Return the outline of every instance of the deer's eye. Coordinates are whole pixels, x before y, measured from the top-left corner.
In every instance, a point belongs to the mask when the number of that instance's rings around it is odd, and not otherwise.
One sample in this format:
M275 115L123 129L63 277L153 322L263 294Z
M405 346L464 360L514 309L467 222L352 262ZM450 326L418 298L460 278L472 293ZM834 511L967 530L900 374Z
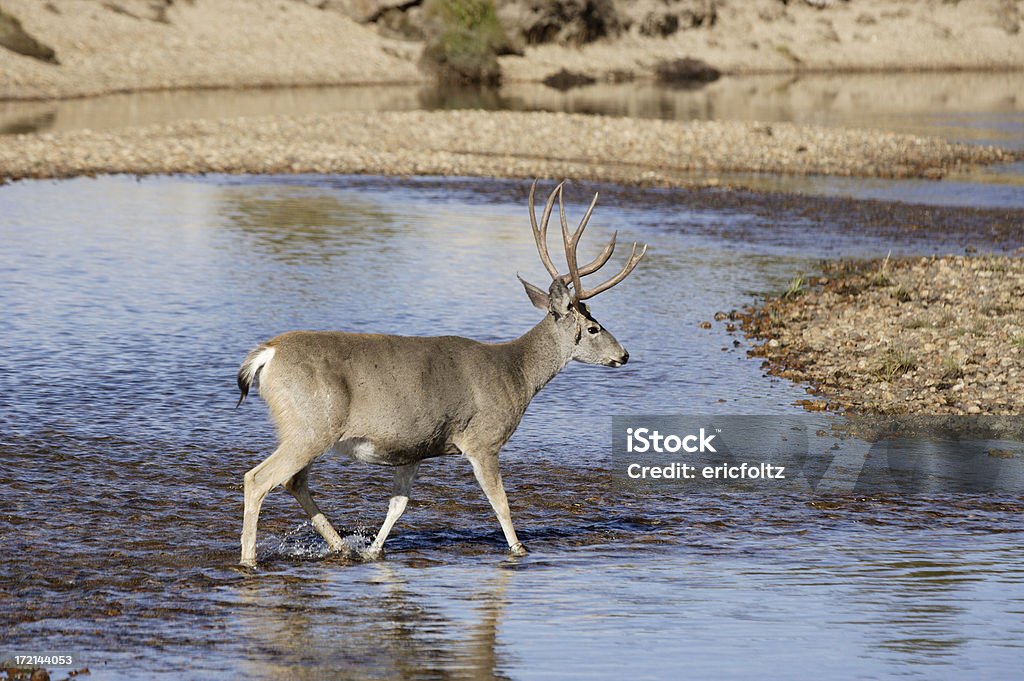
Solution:
M591 334L598 334L600 330L600 328L595 326L592 326L588 328L588 332Z

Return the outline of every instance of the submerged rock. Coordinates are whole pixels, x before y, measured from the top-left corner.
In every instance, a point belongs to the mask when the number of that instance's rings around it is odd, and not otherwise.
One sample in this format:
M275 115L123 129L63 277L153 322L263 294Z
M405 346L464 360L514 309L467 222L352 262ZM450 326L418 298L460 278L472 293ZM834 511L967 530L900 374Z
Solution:
M596 79L585 74L570 71L564 68L559 71L545 78L542 82L547 86L557 90L566 91L578 87L589 85L596 83Z
M721 71L701 60L689 57L660 62L655 66L656 79L661 83L679 86L699 86L717 80L721 75Z

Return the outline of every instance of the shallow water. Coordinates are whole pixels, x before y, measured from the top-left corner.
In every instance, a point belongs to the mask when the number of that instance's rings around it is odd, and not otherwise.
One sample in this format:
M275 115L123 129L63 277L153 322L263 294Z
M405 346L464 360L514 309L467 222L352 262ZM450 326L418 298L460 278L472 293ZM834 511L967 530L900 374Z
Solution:
M989 144L1024 152L1024 72L992 73L991 72L771 75L728 77L696 89L674 88L647 82L603 83L562 91L537 83L509 83L498 89L441 89L400 86L363 86L245 90L147 92L51 102L0 102L0 135L87 129L99 130L193 119L272 115L297 115L356 110L482 109L497 110L547 111L674 120L729 120L783 122L814 125L876 129L936 137L974 144ZM738 186L820 196L838 196L939 205L1024 208L1024 162L1009 163L955 174L942 181L898 181L852 178L731 175L718 178Z
M732 120L783 121L816 125L877 128L1024 150L1024 73L957 72L953 73L895 73L728 76L703 87L691 89L668 87L648 82L602 83L562 91L537 83L509 83L498 89L438 89L403 85L277 88L250 90L217 90L146 92L56 101L0 101L0 135L83 129L107 129L191 119L270 115L297 115L352 110L477 109L537 110L675 120Z
M533 552L523 559L507 559L496 522L465 461L452 457L426 463L382 562L357 564L327 554L290 496L278 489L267 498L260 526L261 569L254 574L236 568L243 473L273 450L273 434L258 398L234 410L236 365L253 344L292 328L333 328L415 334L456 333L484 340L509 340L538 320L514 276L544 281L526 221L523 182L300 177L127 179L26 182L0 187L0 395L0 624L0 649L77 651L97 678L200 678L375 678L664 678L686 668L695 677L738 678L1007 678L1019 672L1024 637L1023 498L996 495L829 499L722 492L624 492L611 484L611 415L626 413L796 414L803 387L766 378L740 336L698 324L751 299L752 292L780 289L823 257L963 251L963 236L900 224L873 205L708 193L628 191L607 186L588 233L589 256L611 232L652 244L651 253L628 281L594 301L593 312L630 349L631 361L620 370L574 365L539 394L502 457L517 530ZM313 492L336 526L358 537L373 532L384 516L389 472L328 456L313 469ZM969 225L976 216L937 210L927 220ZM578 216L592 187L572 185L570 211ZM1018 248L1021 234L993 245Z

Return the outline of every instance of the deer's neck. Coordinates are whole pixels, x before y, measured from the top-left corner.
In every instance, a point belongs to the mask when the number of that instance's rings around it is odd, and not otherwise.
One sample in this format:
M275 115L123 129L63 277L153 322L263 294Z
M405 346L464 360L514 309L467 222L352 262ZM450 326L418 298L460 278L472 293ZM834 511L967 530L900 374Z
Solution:
M524 335L508 344L513 360L518 370L528 402L538 392L556 375L565 368L571 358L573 347L566 345L550 314Z

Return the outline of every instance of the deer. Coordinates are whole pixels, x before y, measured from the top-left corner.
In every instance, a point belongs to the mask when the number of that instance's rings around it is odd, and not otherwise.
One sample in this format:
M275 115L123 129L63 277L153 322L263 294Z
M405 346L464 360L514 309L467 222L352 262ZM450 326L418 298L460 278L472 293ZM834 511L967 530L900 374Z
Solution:
M521 336L508 342L488 343L457 336L424 337L325 331L290 331L258 345L248 353L237 374L240 407L254 382L276 428L278 446L272 454L244 475L244 503L240 564L255 568L257 523L267 493L281 484L293 495L333 552L344 552L346 544L313 500L308 481L311 464L329 449L365 463L393 467L393 486L384 523L362 557L368 560L382 559L385 540L406 509L412 485L423 460L446 455L461 455L468 459L477 481L493 509L512 556L528 554L515 531L499 467L499 453L518 426L533 397L572 361L621 368L630 358L623 346L592 315L586 301L625 280L648 251L634 243L628 260L618 273L595 287L585 288L581 278L595 273L607 263L616 248L617 231L595 259L580 267L576 250L599 197L596 193L577 227L570 231L563 201L564 180L551 191L538 224L535 206L536 181L532 183L527 202L533 235L540 260L552 279L547 291L518 277L533 305L545 312L543 319ZM568 272L560 275L548 252L547 225L557 200Z

